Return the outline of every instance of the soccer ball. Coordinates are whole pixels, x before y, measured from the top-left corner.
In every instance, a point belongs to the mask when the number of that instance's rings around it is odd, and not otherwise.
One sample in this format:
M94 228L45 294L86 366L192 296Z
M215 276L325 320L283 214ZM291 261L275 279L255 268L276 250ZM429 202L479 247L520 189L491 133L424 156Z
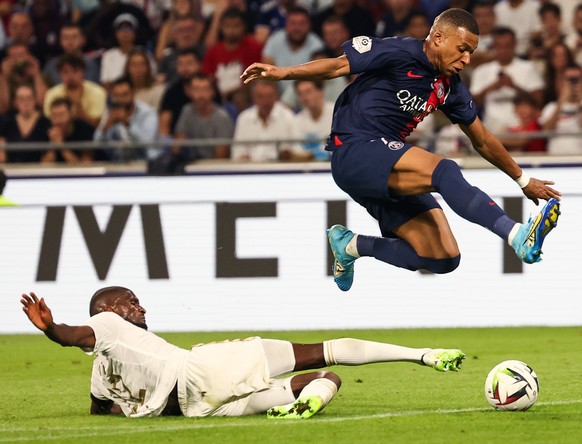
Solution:
M509 360L500 363L490 371L486 379L485 386L485 397L491 406L500 411L524 411L530 408L537 400L539 391L539 384L537 376L533 369L523 362L516 360Z

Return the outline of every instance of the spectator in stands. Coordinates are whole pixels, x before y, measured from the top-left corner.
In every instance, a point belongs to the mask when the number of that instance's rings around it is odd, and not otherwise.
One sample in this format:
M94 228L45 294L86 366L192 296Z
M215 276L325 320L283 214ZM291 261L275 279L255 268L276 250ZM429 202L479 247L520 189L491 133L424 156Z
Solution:
M530 95L524 94L518 94L513 101L515 112L519 120L519 124L509 128L509 131L516 134L537 132L543 129L539 121L541 110L539 105ZM517 151L529 153L536 153L545 152L546 148L546 140L543 138L510 138L502 139L502 142L507 149L511 151Z
M484 108L484 123L492 133L501 133L518 124L518 119L515 114L512 101L518 93L531 94L538 104L542 103L544 83L535 66L532 62L516 58L516 39L515 34L510 28L498 27L494 32L494 41L493 46L495 53L495 60L481 65L474 70L472 74L471 90L475 103L479 106Z
M201 3L197 0L172 0L171 6L168 17L163 23L159 30L154 54L157 61L160 62L166 55L166 50L176 44L175 40L177 21L183 18L188 18L192 19L194 23L198 25L197 30L199 35L197 36L199 41L204 30L204 23L201 14ZM195 46L193 43L187 46Z
M372 15L369 11L357 4L355 0L333 0L332 5L324 9L319 13L314 16L312 25L314 32L321 36L322 23L330 16L335 15L343 18L350 32L350 38L362 35L373 36L376 28L376 24Z
M575 61L578 65L582 66L582 3L579 3L575 9L572 23L573 27L573 31L566 36L565 41L572 53Z
M10 206L14 206L18 205L14 202L5 198L4 196L4 192L7 181L7 177L5 173L1 168L0 171L0 207Z
M169 137L173 135L175 126L182 108L186 104L190 102L187 92L191 78L202 69L197 53L194 49L184 49L179 52L177 57L176 68L178 79L167 87L163 95L159 112L159 135L163 137Z
M129 78L134 88L136 100L146 103L156 110L158 110L165 87L163 83L156 83L154 76L152 72L151 61L146 51L142 48L135 48L128 53L124 72L124 76Z
M7 48L6 57L2 60L0 76L0 114L5 113L13 108L12 100L18 87L24 85L30 86L34 93L35 105L41 106L43 102L47 89L40 68L40 61L30 53L26 44L14 42Z
M60 29L59 41L63 54L74 54L83 58L85 65L85 80L89 80L93 82L99 82L100 75L99 64L94 56L84 55L83 50L86 40L82 30L78 25L72 24L66 24ZM57 66L61 56L56 56L47 61L44 67L43 72L51 87L61 82Z
M253 37L247 34L243 15L237 8L230 8L225 11L221 18L221 31L223 39L208 49L203 60L202 67L203 72L213 77L216 81L217 86L223 100L227 101L234 92L242 87L240 76L246 67L253 63L261 60L262 45Z
M120 14L114 21L113 25L115 32L116 46L109 49L104 52L101 59L101 64L100 81L105 88L108 89L108 85L113 81L122 76L129 52L136 47L135 41L138 23L136 18L130 14Z
M343 43L350 39L350 32L342 17L338 16L329 16L322 24L322 37L324 46L323 49L325 52L326 57L332 58L341 56L344 52L342 46Z
M539 9L539 14L541 25L541 29L537 32L532 34L528 56L530 60L538 62L542 66L547 57L548 51L555 44L563 42L565 38L561 31L561 9L557 4L551 3L544 3Z
M32 0L29 7L28 12L32 22L35 36L35 41L38 48L42 55L40 59L43 65L51 57L58 55L59 51L58 38L61 27L66 18L62 14L62 5L60 1L52 0Z
M173 34L173 46L166 48L162 59L158 67L158 73L157 77L159 82L163 82L169 84L175 82L178 78L176 70L176 65L179 52L187 49L194 50L201 60L206 51L206 47L202 40L202 36L204 29L204 23L202 19L193 17L182 17L175 19L173 28L169 31Z
M234 139L231 149L231 159L238 161L251 161L255 162L274 161L280 159L289 159L292 153L302 154L303 150L297 143L279 142L294 139L294 133L292 128L294 123L294 115L288 108L279 101L278 89L276 83L265 81L256 81L251 86L251 94L253 106L240 113L235 126Z
M565 43L557 43L549 49L544 68L544 78L545 86L543 96L543 104L545 104L556 101L560 95L560 92L564 84L564 75L566 67L573 64L574 60L571 52Z
M255 36L258 41L262 43L266 42L267 38L275 32L285 28L286 20L289 10L298 6L298 2L295 0L276 0L262 3L259 9L255 26Z
M48 130L50 126L50 122L42 114L38 109L35 102L35 94L33 88L27 85L21 85L16 88L14 100L15 113L9 113L0 128L0 144L22 142L28 143L37 142L48 142ZM40 150L19 150L6 152L6 161L12 163L17 163L44 162L47 154Z
M417 11L410 14L404 28L404 36L410 37L418 39L423 40L428 36L431 26L427 19L426 15L422 12Z
M404 35L406 25L412 13L415 12L415 5L413 0L383 0L387 10L376 26L376 36L381 38L393 36L400 36ZM372 34L363 34L367 36Z
M215 3L215 8L210 17L207 21L210 23L203 41L208 49L222 39L221 32L221 18L223 13L228 9L234 8L239 10L243 16L246 27L246 33L252 36L255 32L255 37L262 45L265 39L268 35L261 39L257 39L255 31L255 17L259 14L257 5L253 5L254 2L261 2L264 0L217 0ZM253 7L257 12L253 14L250 8ZM261 36L260 31L257 35ZM274 4L278 0L274 0Z
M116 0L100 0L101 3L99 7L82 18L79 23L84 30L87 37L87 45L89 49L99 50L103 48L108 49L117 45L115 34L115 30L114 23L117 17L124 14L129 14L137 20L135 43L138 46L147 46L154 35L154 33L150 25L149 20L140 8L128 2Z
M25 45L30 53L43 64L45 55L43 53L36 40L34 27L29 14L25 12L21 11L19 12L15 12L11 15L7 30L8 39L6 43L8 46L12 43L19 43Z
M60 97L52 101L50 105L49 118L51 126L48 130L48 138L51 143L57 145L70 142L85 142L92 141L94 136L95 128L83 120L79 119L73 118L72 107L72 103L68 97ZM62 148L48 151L44 160L48 162L63 162L70 164L88 163L94 160L94 154L92 150L76 150L68 148Z
M227 112L221 107L214 103L215 88L211 77L201 73L193 76L190 83L189 92L192 101L183 107L176 126L175 139L198 139L217 138L230 139L233 135L233 124ZM230 157L229 144L220 144L215 146L201 145L194 145L175 149L174 153L180 153L182 157L190 161L194 161L202 159L225 159Z
M514 31L516 38L516 54L521 57L527 57L530 41L533 34L541 31L541 24L538 13L539 3L533 0L500 0L494 7L497 22L497 26L510 28Z
M313 53L314 52L323 48L323 43L319 37L311 31L311 24L309 14L305 8L299 7L294 7L288 10L285 29L277 31L269 37L263 50L261 62L278 66L289 66L301 64L310 61ZM279 83L280 93L284 93L285 89L294 87L292 81L283 81Z
M295 115L295 121L293 126L295 133L295 138L303 141L303 147L309 158L316 160L329 160L331 153L325 150L325 141L330 133L334 106L334 102L325 101L324 96L324 82L311 80L297 80L293 83L302 108L300 112Z
M493 3L488 1L483 2L477 2L472 9L472 13L479 28L479 45L471 57L471 63L467 68L472 70L481 64L492 61L494 59L493 48L493 37L492 33L496 26L496 18Z
M15 12L14 9L16 2L15 0L0 0L0 27L4 30L8 29L9 22L12 15Z
M44 112L47 117L50 113L50 105L52 101L59 97L67 97L71 100L72 104L73 117L84 120L91 125L95 126L100 120L104 112L107 95L105 89L96 83L84 79L85 75L85 62L80 56L73 54L64 54L60 59L57 66L62 82L48 90L44 102Z
M582 69L577 65L571 65L566 68L564 77L565 81L560 95L557 101L547 104L542 111L540 122L545 130L554 131L557 133L582 133L582 110L581 106L582 96ZM565 136L557 135L549 139L547 150L549 154L558 155L578 155L582 154L582 144L579 136Z
M101 141L140 142L144 143L156 141L158 133L158 116L155 110L147 104L135 100L135 92L129 79L123 77L112 82L110 90L109 104L94 134L94 140ZM117 149L108 151L110 158L114 160L125 161L145 158L145 151L142 147L137 149Z

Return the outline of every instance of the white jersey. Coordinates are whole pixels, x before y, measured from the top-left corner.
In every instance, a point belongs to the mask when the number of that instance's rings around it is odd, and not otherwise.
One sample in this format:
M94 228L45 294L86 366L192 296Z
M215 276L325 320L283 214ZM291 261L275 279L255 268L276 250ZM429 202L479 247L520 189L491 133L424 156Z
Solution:
M158 416L166 406L169 394L176 385L182 363L189 352L171 344L157 336L124 320L113 312L101 312L84 323L93 329L96 342L92 352L95 356L91 381L91 393L98 399L113 401L121 407L125 415L129 417Z

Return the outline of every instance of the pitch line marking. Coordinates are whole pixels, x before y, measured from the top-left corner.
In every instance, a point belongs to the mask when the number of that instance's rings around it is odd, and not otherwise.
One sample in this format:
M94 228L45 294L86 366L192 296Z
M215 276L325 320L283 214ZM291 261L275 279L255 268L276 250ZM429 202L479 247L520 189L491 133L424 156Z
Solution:
M248 421L233 423L215 424L191 424L162 426L118 427L114 430L105 431L103 427L92 426L86 427L45 427L0 429L0 433L39 432L77 431L84 430L88 433L82 433L53 436L45 436L0 438L0 443L7 442L50 441L54 440L111 436L133 433L141 433L191 430L217 428L252 427L270 425L307 425L311 423L328 423L399 417L427 415L441 415L487 411L493 411L491 407L480 407L478 408L450 409L444 409L421 411L415 410L400 412L389 412L376 414L329 418L321 417L315 417L307 421ZM582 399L576 400L540 402L535 404L539 406L552 406L582 404Z

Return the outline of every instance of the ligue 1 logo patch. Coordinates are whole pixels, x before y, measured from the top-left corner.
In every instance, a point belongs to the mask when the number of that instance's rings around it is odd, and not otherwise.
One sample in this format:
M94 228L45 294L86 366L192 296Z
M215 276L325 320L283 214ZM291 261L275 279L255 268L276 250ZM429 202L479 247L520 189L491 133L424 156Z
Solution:
M352 46L353 46L355 50L361 54L370 51L372 47L372 41L369 37L365 36L357 36L359 37L354 37L352 40Z

